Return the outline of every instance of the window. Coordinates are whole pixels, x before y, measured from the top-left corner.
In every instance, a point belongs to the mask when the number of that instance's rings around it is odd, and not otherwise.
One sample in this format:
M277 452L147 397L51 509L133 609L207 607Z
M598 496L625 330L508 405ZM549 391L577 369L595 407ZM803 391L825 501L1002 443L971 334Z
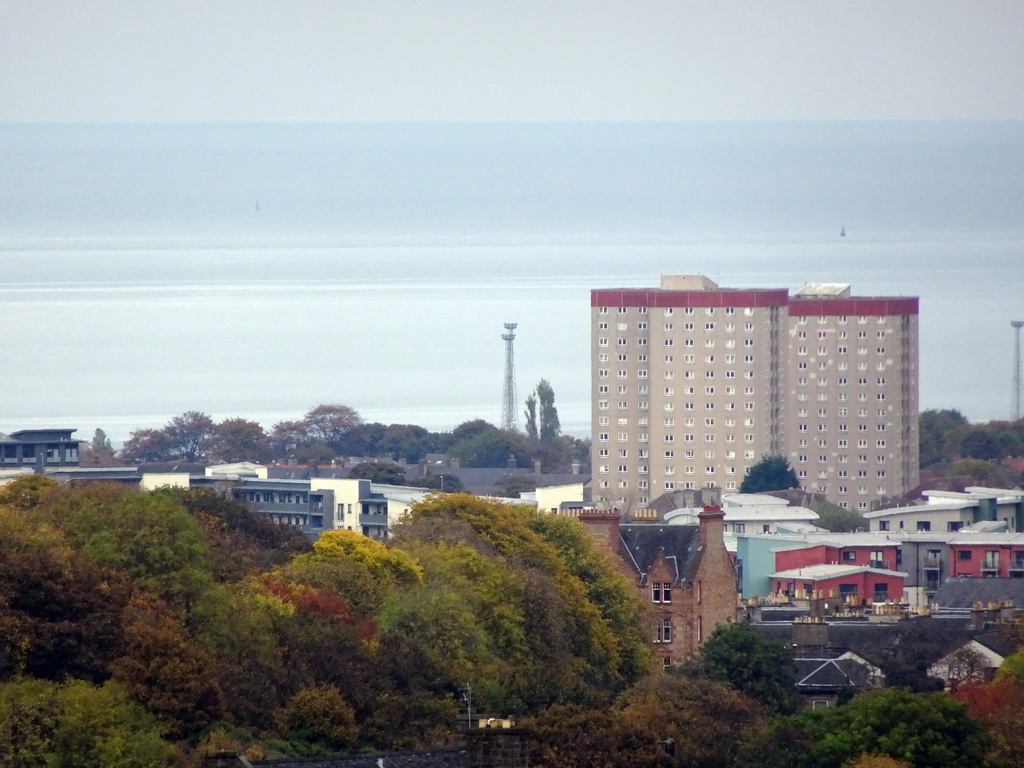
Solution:
M655 641L657 643L670 643L672 639L672 631L671 618L666 616L657 622Z
M957 550L957 560L962 562L971 561L972 559L972 550Z
M917 523L916 530L920 532L928 532L931 530L930 525L930 521L918 521Z
M671 603L671 582L652 582L652 602L657 603Z

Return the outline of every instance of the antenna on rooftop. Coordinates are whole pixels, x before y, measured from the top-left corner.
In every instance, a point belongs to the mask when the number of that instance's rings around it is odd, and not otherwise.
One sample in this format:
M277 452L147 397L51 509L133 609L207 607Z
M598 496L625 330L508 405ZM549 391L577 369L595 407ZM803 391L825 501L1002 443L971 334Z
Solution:
M1024 326L1024 321L1016 320L1018 321L1011 321L1011 325L1014 329L1015 335L1015 351L1014 370L1012 394L1012 410L1013 420L1016 421L1021 418L1021 349L1020 342L1021 332L1021 327Z
M518 411L516 401L516 387L514 367L514 352L513 345L517 323L505 323L504 327L507 332L501 336L505 343L506 354L501 420L501 429L513 431L518 429Z

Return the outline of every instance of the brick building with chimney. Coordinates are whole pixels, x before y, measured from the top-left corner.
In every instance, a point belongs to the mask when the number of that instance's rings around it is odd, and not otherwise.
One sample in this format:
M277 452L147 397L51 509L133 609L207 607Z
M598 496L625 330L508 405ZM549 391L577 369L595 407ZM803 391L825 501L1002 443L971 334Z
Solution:
M696 525L666 525L659 523L622 523L618 510L583 510L578 517L602 547L615 554L622 570L634 584L642 601L648 606L654 652L664 668L692 658L701 644L716 626L734 621L737 608L736 570L723 542L724 514L718 504L704 506Z

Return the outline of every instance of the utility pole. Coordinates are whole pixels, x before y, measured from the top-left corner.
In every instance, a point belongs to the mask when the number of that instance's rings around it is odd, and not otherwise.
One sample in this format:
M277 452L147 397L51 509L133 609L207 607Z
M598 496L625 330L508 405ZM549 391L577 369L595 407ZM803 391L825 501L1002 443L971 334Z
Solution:
M1024 321L1016 320L1018 321L1011 321L1011 325L1014 329L1015 335L1015 347L1014 370L1012 394L1012 410L1013 420L1016 421L1021 418L1021 347L1020 343L1021 333L1021 327L1024 326Z
M516 400L516 387L514 367L514 352L513 345L517 323L504 323L505 333L501 337L505 342L505 366L501 422L501 429L515 432L518 428L518 410Z

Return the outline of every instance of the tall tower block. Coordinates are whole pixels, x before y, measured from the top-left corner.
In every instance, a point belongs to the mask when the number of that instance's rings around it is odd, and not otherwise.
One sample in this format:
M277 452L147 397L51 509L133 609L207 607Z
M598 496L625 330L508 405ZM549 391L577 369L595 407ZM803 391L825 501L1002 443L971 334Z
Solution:
M517 323L504 323L505 332L501 337L505 343L505 366L501 421L501 428L508 431L518 430L518 413L516 399L516 387L514 367L514 349L513 345Z

